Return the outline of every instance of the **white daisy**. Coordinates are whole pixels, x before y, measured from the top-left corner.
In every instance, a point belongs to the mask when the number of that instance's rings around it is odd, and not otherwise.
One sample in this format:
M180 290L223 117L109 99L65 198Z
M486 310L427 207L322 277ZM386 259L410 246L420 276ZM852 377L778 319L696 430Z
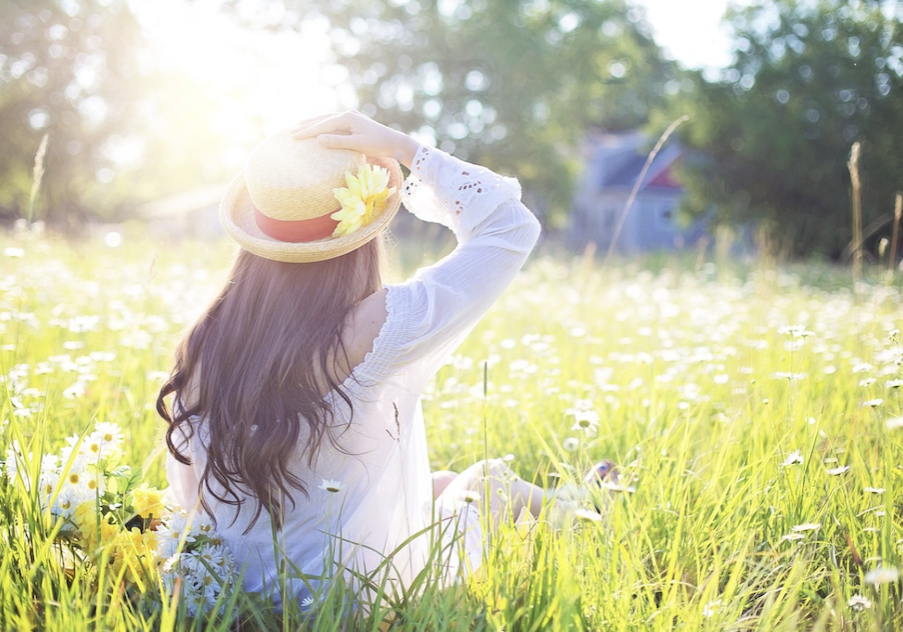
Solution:
M572 413L575 419L575 423L571 427L571 431L582 431L588 434L593 434L596 432L599 422L599 414L592 410L574 410Z
M481 497L479 493L473 490L467 490L461 494L461 500L468 504L478 501Z
M190 528L188 516L181 513L174 513L171 517L162 521L160 526L157 530L157 548L158 556L163 559L168 559L175 555L179 550L180 542L185 542L184 546L195 541L196 539L194 534Z
M199 514L195 519L191 526L193 531L195 531L200 535L212 536L215 532L214 529L214 525L211 519L204 514Z
M709 618L713 617L718 607L722 604L722 600L718 599L708 603L703 607L702 614L704 617Z
M57 456L52 454L47 454L42 457L41 464L41 474L58 474L59 466L59 460Z
M866 573L864 580L866 583L876 585L895 582L899 580L900 576L900 570L894 567L880 566Z
M42 472L39 484L39 494L42 500L42 505L46 508L52 495L56 488L59 482L59 476L57 472L53 471L49 471L47 472Z
M599 487L614 492L636 493L636 487L632 485L620 484L608 479L606 479L599 484Z
M76 487L69 485L64 485L51 508L51 515L67 520L71 519L76 509L84 500Z
M108 458L120 451L124 440L124 435L121 429L117 424L109 422L101 422L95 425L95 430L90 437L91 441L99 444L100 448L100 458Z
M800 533L791 533L783 536L781 541L795 541L804 539L806 537Z
M785 460L782 465L784 467L788 467L795 464L803 464L804 458L799 450L795 450L787 456Z
M569 437L564 439L562 446L564 450L570 452L576 450L579 446L579 439L573 437Z
M197 558L212 567L216 567L223 566L224 560L224 550L220 547L208 544L202 547L194 553Z
M597 523L602 522L602 517L597 511L591 510L582 509L578 509L573 513L577 518L584 521Z
M332 493L336 493L342 491L346 486L341 482L337 480L323 479L319 489Z
M796 533L812 531L818 531L821 527L821 523L804 523L792 527L791 531Z
M19 444L18 440L13 440L10 447L6 451L4 462L4 471L9 479L13 480L19 471L20 465L24 460L24 455Z
M848 606L855 610L859 610L870 609L872 606L872 602L860 594L856 594L848 600Z

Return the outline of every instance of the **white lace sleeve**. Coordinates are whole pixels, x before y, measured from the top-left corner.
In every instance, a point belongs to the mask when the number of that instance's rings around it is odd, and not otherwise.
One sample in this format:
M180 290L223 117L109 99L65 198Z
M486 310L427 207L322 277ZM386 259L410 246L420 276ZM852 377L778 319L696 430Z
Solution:
M516 179L500 176L486 168L461 161L437 149L421 146L414 157L410 175L403 185L402 196L405 207L417 217L424 221L441 223L454 231L459 240L465 239L491 213L505 201L511 199L520 199L521 189Z
M421 147L414 158L411 175L404 184L403 197L407 209L422 220L442 223L453 230L458 240L455 250L436 264L420 269L407 283L390 287L387 324L400 334L386 352L391 354L389 364L396 365L425 360L421 366L426 378L437 369L511 282L524 263L539 236L539 224L531 212L519 201L520 187L516 180L499 176L486 168L466 163L437 150Z

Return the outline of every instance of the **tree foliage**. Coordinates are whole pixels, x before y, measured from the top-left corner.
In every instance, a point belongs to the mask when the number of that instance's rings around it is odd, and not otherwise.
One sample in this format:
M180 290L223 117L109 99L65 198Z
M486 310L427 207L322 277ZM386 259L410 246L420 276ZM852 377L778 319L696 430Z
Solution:
M892 3L833 0L810 2L790 0L765 0L747 9L730 12L727 18L735 36L736 59L718 81L706 82L699 73L695 75L696 90L673 104L678 111L691 113L694 121L683 129L684 141L700 151L683 165L683 178L688 190L686 209L698 215L715 205L718 220L729 223L756 221L768 228L786 251L796 255L816 253L838 258L851 240L849 154L852 142L862 143L863 223L877 225L890 217L894 192L903 187L903 52L900 10Z
M504 173L517 173L534 205L560 218L570 205L572 179L579 167L577 147L590 127L620 130L643 125L648 119L650 105L662 101L666 91L677 89L674 65L662 59L641 12L618 0L323 0L314 4L330 22L330 32L337 56L358 96L362 112L421 134L463 158L485 164ZM299 13L310 3L294 1Z
M125 0L72 0L68 1L32 0L0 2L0 31L5 35L0 42L0 142L5 150L0 153L0 206L6 214L19 215L27 209L35 154L45 133L49 138L44 162L45 172L40 201L44 211L72 221L85 214L85 199L105 196L102 186L113 179L112 163L130 152L126 135L136 106L134 95L139 66L135 43L140 40L140 30Z
M212 117L229 97L221 88L202 84L179 68L160 68L151 54L152 48L127 0L20 0L0 2L0 137L0 217L17 218L28 212L35 154L45 133L48 137L44 174L34 218L49 220L61 227L79 226L89 217L121 218L130 216L141 203L194 188L205 183L222 182L235 168L222 160L235 139L213 129ZM260 126L256 119L248 126Z

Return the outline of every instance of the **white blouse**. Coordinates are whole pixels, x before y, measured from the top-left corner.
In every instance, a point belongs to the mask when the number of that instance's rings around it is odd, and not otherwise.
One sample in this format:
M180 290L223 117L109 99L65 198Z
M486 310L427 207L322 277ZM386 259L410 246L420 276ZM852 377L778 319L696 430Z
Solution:
M476 505L445 497L433 501L428 453L420 397L424 386L518 273L539 236L540 226L529 210L520 202L520 187L516 180L499 176L485 168L464 162L436 149L420 147L402 191L404 205L421 220L440 223L452 229L459 245L438 263L421 269L405 283L387 286L386 303L387 317L369 353L342 385L353 402L353 421L346 403L333 392L328 396L334 407L338 450L325 440L311 467L301 449L292 472L305 483L311 498L294 493L295 505L286 502L283 528L275 534L266 512L245 535L256 502L251 498L235 516L235 507L210 502L220 532L233 553L246 591L267 593L276 604L289 594L306 606L340 568L353 589L362 590L360 577L367 577L390 593L406 586L429 564L436 570L435 580L446 582L479 566L484 541ZM169 455L166 472L176 500L185 508L197 507L198 481L206 463L204 420L197 419L192 439L179 435L193 463L186 467ZM318 488L324 479L339 481L342 490L334 493ZM441 543L441 560L429 555Z

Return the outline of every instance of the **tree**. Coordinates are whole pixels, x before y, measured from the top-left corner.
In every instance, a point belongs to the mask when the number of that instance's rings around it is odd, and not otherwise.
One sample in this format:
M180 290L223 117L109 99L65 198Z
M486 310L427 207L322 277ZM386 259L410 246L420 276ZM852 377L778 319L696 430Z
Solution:
M462 158L483 163L503 173L517 174L534 203L544 206L547 216L562 218L570 205L572 180L580 165L576 148L590 127L616 131L644 125L651 105L678 88L675 67L662 59L640 11L617 0L324 0L314 4L329 21L332 40L341 67L358 94L359 108L366 114L394 123L406 130L415 130ZM311 4L297 0L285 3L297 9L296 18Z
M692 113L693 121L682 129L683 141L700 151L683 165L682 177L688 191L685 210L698 215L715 208L717 221L728 223L756 222L770 231L786 251L794 255L819 254L838 258L851 240L850 185L847 161L852 143L859 141L862 146L863 212L865 225L889 216L895 191L903 187L903 54L900 8L894 3L830 0L807 2L788 0L766 0L746 9L728 13L737 57L717 81L706 81L699 72L694 75L695 90L674 102L675 111Z
M42 217L72 223L85 215L85 198L103 198L107 192L101 188L113 179L112 163L130 153L127 135L130 123L134 123L135 93L140 69L135 43L141 40L139 28L125 0L69 0L6 1L0 5L0 32L5 33L0 46L0 142L5 149L0 155L0 208L6 215L19 216L27 211L35 153L44 135L48 135L44 177L39 203Z
M141 203L208 184L220 183L232 176L236 165L225 163L228 150L247 141L237 129L227 134L216 128L216 115L235 98L224 87L206 84L179 68L159 68L128 0L31 0L0 3L0 144L0 217L17 218L27 214L35 153L45 133L48 137L44 176L35 215L64 228L78 227L90 218L120 219L132 215ZM246 127L260 129L261 121L249 114Z

